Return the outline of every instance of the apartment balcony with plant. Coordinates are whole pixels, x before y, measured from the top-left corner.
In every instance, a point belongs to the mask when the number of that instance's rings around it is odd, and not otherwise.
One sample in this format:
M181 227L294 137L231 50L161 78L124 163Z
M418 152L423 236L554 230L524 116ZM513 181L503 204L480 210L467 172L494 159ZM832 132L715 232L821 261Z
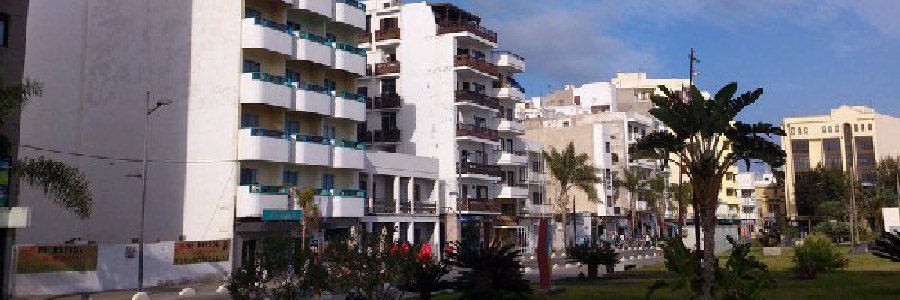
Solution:
M437 35L449 34L470 39L481 42L490 46L495 47L498 40L496 32L488 29L480 25L481 18L458 7L452 4L447 3L431 4L437 26Z

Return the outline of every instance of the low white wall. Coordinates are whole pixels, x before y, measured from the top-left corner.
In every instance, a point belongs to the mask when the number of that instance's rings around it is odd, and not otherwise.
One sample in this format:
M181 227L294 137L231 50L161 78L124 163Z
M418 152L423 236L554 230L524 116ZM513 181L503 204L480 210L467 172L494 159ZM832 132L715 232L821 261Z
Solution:
M884 219L884 227L886 232L895 231L900 232L900 208L892 207L882 208L882 212Z
M98 247L97 270L84 272L73 271L45 273L16 274L14 292L15 296L42 295L56 295L76 293L137 288L138 261L137 250L133 258L126 258L126 248L131 245L137 249L137 244L103 244ZM184 265L174 265L174 248L175 242L163 242L152 244L146 244L144 258L144 286L149 287L189 281L194 281L210 277L221 278L230 272L231 262L204 263Z

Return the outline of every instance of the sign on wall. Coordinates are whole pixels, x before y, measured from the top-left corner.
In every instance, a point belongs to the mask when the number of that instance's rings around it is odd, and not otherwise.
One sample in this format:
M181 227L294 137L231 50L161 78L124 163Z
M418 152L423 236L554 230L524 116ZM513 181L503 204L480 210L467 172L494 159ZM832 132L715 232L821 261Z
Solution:
M225 262L229 261L230 252L230 240L224 240L202 241L186 241L176 242L174 246L174 265L180 265L193 264L211 262Z
M98 251L98 245L63 245L59 246L18 246L18 259L16 272L20 274L53 272L68 271L94 271L97 269Z

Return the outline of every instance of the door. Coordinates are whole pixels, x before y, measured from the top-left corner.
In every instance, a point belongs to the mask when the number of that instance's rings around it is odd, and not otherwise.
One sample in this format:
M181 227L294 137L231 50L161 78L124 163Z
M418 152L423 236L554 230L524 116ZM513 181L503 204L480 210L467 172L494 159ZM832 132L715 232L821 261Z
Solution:
M331 144L334 144L333 140L335 139L336 133L336 128L333 126L327 126L327 124L324 128L324 137L327 142Z
M300 126L298 121L286 121L285 126L285 131L289 136L293 136L299 134L300 132Z
M322 189L325 190L330 191L334 189L335 179L333 174L323 174L322 183Z

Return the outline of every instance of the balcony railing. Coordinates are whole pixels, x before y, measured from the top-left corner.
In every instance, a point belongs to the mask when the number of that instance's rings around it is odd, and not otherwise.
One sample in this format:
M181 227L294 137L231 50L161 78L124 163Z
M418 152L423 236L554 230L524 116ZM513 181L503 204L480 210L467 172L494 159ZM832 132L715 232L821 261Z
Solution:
M397 94L382 94L382 97L376 97L367 99L367 109L396 109L401 107L402 103L402 98Z
M353 189L316 189L314 193L318 196L335 197L360 198L366 198L367 195L365 191L361 190Z
M437 210L437 206L435 202L417 202L411 203L408 201L400 201L399 206L399 211L397 210L396 201L387 199L375 198L372 206L367 208L368 214L436 214Z
M477 24L472 23L468 22L442 22L438 24L438 34L454 33L463 32L470 32L493 43L497 43L497 34L493 31L487 29Z
M469 67L492 76L499 76L499 69L494 65L484 60L480 59L467 55L456 55L454 62L454 66L459 67Z
M379 63L375 64L374 75L378 76L379 75L398 73L400 72L401 65L399 61L393 61L395 62Z
M377 130L365 132L361 138L361 141L369 143L399 143L400 141L401 133L399 129L394 128L394 129L381 130Z
M344 140L335 140L335 146L339 147L348 148L352 148L360 150L365 150L365 144L361 142L356 141Z
M491 129L483 127L476 126L471 124L457 124L457 136L469 136L491 141L497 140L499 137L498 131Z
M338 42L334 42L334 48L364 57L366 57L366 49L357 47L346 43Z
M398 39L399 40L401 36L401 32L399 28L386 28L384 29L380 29L375 31L375 41L378 42L386 40Z
M499 203L495 201L491 201L487 199L472 199L467 198L458 200L458 211L489 212L493 212L498 213L501 211L501 207Z
M241 186L249 186L249 193L269 194L282 195L287 195L289 192L289 188L284 186L277 186L257 184L245 184Z
M366 10L366 6L365 5L362 1L354 0L338 0L337 2L346 4L357 9L364 11Z
M492 109L500 109L499 100L493 97L488 96L483 94L471 91L457 90L455 93L455 102L462 103L470 103L486 107Z
M475 163L464 162L459 165L458 172L461 174L472 174L485 175L493 177L502 177L503 173L500 167L492 165L481 164Z

